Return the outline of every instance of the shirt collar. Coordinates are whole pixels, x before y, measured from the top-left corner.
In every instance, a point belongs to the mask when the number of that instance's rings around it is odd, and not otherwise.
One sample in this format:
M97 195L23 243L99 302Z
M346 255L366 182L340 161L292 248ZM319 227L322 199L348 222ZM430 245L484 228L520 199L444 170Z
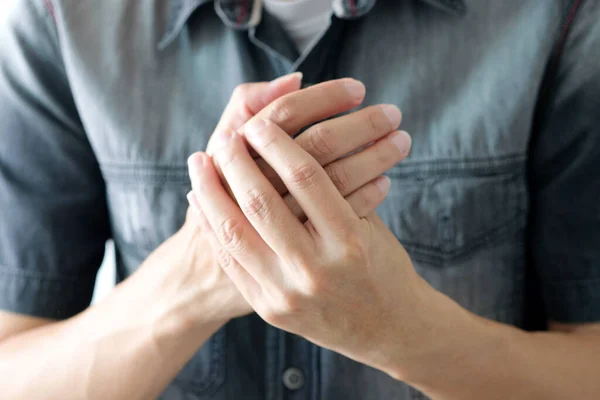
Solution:
M160 50L166 48L179 34L194 11L206 3L213 2L215 11L225 24L235 29L243 30L256 26L260 22L262 11L262 0L169 0L169 6L166 29L158 45ZM374 5L377 0L334 0L333 11L338 18L345 19L351 19L358 18L366 14ZM419 0L455 16L463 16L467 11L465 0Z

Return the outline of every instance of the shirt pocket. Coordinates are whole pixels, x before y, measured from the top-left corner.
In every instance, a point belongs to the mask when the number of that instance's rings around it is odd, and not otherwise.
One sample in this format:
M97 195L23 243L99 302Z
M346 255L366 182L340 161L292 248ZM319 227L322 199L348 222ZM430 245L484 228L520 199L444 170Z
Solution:
M183 225L188 204L186 198L190 185L186 166L137 166L132 164L118 165L105 165L102 169L107 186L107 194L114 241L118 256L118 270L121 278L125 278L133 273L152 251L171 236ZM211 398L217 389L222 386L225 380L225 333L223 328L210 338L178 374L169 389L180 393L193 394L197 399Z
M518 325L520 321L520 309L523 299L525 233L527 201L524 169L525 163L522 158L498 159L483 159L471 161L453 160L399 164L389 172L392 183L390 194L378 211L410 255L416 270L435 288L451 297L465 308L485 317Z

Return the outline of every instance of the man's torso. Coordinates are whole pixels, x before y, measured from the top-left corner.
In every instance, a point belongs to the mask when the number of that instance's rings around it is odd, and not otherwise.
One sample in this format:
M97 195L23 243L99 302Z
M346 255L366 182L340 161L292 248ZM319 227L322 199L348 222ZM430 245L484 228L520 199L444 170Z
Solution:
M120 278L131 275L150 252L182 226L187 205L185 195L189 189L186 160L190 153L204 148L235 85L248 81L269 80L296 69L304 72L307 83L347 76L362 80L367 88L365 104L393 103L403 110L402 128L411 133L414 144L409 158L389 171L392 192L377 211L409 253L418 272L435 287L478 315L519 326L523 324L526 260L525 229L528 215L527 154L532 120L543 73L563 16L562 7L546 1L467 2L466 14L461 15L461 2L429 2L454 5L445 11L419 1L378 1L368 14L357 20L335 20L322 40L304 61L297 61L280 27L266 16L256 29L236 30L225 25L213 10L212 1L199 7L167 44L158 45L174 20L196 6L195 1L80 2L65 0L55 3L61 49L78 110L105 179ZM417 392L383 374L265 324L255 315L230 322L206 344L163 394L165 399L254 399L419 399ZM304 384L296 390L283 376L290 366L302 371Z

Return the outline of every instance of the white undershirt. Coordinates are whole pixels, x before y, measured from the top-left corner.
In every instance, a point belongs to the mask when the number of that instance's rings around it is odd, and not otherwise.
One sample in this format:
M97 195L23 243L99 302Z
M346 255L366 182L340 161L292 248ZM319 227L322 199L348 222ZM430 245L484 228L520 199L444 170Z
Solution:
M285 30L296 45L301 54L308 49L329 26L332 13L332 0L263 0L265 8L268 12L279 20Z

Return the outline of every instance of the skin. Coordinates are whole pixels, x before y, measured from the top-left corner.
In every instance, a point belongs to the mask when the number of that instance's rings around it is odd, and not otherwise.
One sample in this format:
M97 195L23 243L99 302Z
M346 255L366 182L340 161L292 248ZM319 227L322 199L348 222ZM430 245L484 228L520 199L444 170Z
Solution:
M430 286L417 274L404 248L374 212L360 216L340 193L323 167L308 153L290 138L285 127L268 118L254 117L244 126L245 141L236 134L222 135L212 157L203 153L194 154L189 161L194 194L189 196L201 230L210 236L222 269L228 274L250 306L268 323L387 373L416 387L435 400L474 399L596 399L600 390L600 324L574 325L550 324L551 331L530 333L476 316ZM307 217L306 221L299 220L256 164L247 149L246 141L276 172ZM230 191L225 190L213 164L218 164ZM411 141L403 134L405 152Z
M133 275L115 288L104 300L76 316L62 321L53 321L0 311L0 386L3 398L35 399L40 398L86 399L141 399L156 398L209 337L231 319L252 312L251 307L217 262L225 253L214 247L213 238L201 230L193 213L188 212L184 226L150 255ZM299 146L327 169L339 188L338 192L359 215L367 215L385 199L390 182L379 176L390 166L402 160L406 153L395 145L401 116L397 107L379 105L312 126L295 140ZM245 84L236 89L210 141L207 152L212 154L224 136L235 134L243 147L243 125L255 116L275 121L292 135L306 126L354 108L362 102L366 90L361 83L350 79L342 79L300 90L301 75L294 74L270 83ZM302 210L267 163L258 158L251 161L271 184L299 224L306 219ZM371 142L378 143L363 151L344 157ZM366 162L369 168L359 166Z

